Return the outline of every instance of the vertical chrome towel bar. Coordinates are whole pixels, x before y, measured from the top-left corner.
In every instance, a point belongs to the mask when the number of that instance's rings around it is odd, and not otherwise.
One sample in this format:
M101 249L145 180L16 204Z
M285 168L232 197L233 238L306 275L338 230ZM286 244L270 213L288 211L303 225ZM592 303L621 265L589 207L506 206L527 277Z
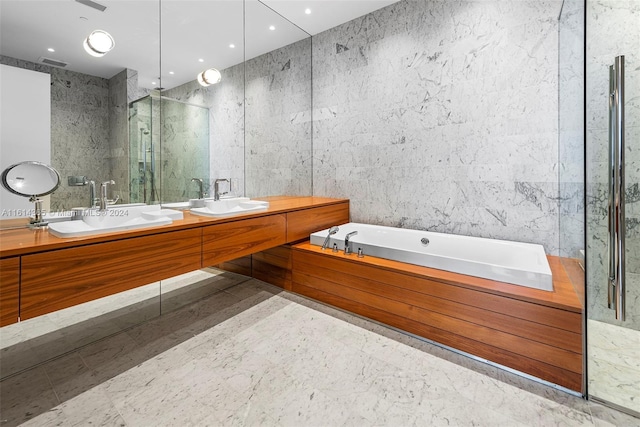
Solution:
M624 109L624 56L618 56L609 70L610 77L609 110L609 202L608 211L609 217L608 224L609 240L608 238L609 266L608 291L608 304L609 308L615 309L615 315L617 320L625 321L625 182L625 174Z

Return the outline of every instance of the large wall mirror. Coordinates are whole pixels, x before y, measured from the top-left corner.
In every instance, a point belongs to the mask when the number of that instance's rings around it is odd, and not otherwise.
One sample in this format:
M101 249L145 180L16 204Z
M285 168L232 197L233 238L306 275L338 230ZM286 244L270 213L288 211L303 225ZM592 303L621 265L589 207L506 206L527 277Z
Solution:
M57 0L37 1L3 0L1 4L0 25L1 31L0 62L4 65L50 75L50 101L33 99L32 103L51 102L50 139L50 164L61 173L62 185L51 197L50 209L54 211L89 206L89 181L101 182L111 179L115 180L114 195L119 195L122 202L129 202L129 103L155 92L159 84L160 68L160 4L159 0L86 2ZM103 56L98 57L88 54L82 43L95 29L109 32L116 45ZM15 146L19 141L3 141L2 146ZM31 160L32 153L25 149L23 160ZM29 130L25 129L24 139L29 140Z
M159 152L155 154L155 173L147 172L162 188L160 197L163 202L179 202L200 196L200 182L205 196L210 195L215 179L228 180L223 191L231 195L255 197L274 195L311 195L311 37L258 0L232 1L194 1L162 0L162 89L160 127L149 136L145 136L147 125L140 126L140 139L144 140L159 134L160 143ZM212 69L219 71L219 81L204 86L195 76ZM181 23L165 24L165 16L181 16L187 16ZM155 195L152 183L139 179L147 185L140 192ZM178 74L186 76L186 81L178 78ZM178 72L180 65L187 70Z
M19 82L15 93L25 101L27 113L40 103L51 107L42 110L51 120L30 118L17 138L2 138L2 158L8 146L19 156L13 161L39 160L51 165L61 174L61 186L50 196L51 211L90 206L89 182L116 181L111 197L121 196L119 203L143 202L148 203L180 202L199 196L199 179L206 195L215 179L229 178L232 187L221 189L240 196L311 195L311 37L257 0L197 1L175 0L98 0L94 2L66 0L1 0L0 5L0 60L3 84L11 85L8 69L38 75L45 93L39 100ZM216 291L205 271L153 284L2 328L0 379L188 303ZM108 31L116 45L102 57L89 56L82 45L86 37L96 29ZM212 68L220 72L220 81L204 87L196 76ZM44 133L33 132L36 125L47 127ZM31 149L30 141L35 140L43 147ZM31 158L41 150L46 158Z
M246 34L246 77L245 96L246 100L245 135L245 166L246 196L253 197L276 195L312 195L311 90L311 36L275 12L265 4L256 0L246 0L245 30Z
M83 2L59 0L37 1L2 0L0 61L3 65L49 74L51 79L50 164L60 172L63 184L51 197L50 210L57 211L90 205L88 183L114 179L112 199L119 197L120 202L164 203L185 201L200 196L200 180L206 197L214 180L222 177L232 184L223 190L238 196L311 195L311 37L258 0L209 1L161 0ZM83 47L83 40L95 29L107 31L115 42L114 48L102 57L90 56ZM196 76L212 68L219 72L220 80L204 87Z

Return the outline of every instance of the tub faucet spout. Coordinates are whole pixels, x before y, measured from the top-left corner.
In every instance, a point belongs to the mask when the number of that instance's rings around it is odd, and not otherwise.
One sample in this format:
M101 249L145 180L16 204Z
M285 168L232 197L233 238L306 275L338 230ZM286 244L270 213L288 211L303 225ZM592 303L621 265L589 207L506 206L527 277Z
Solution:
M328 234L321 248L323 250L325 250L327 247L330 241L330 238L331 236L339 231L339 227L335 226L334 226L329 229Z
M350 240L351 237L357 235L358 233L358 231L354 231L349 233L345 236L344 245L344 255L348 255L352 253L351 247L349 246Z

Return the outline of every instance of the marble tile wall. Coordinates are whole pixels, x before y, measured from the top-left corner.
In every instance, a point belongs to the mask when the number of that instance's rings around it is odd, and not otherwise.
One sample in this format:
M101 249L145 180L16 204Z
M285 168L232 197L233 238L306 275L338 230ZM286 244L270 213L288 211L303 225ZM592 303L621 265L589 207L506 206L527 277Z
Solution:
M609 66L617 55L625 55L625 74L626 97L625 101L626 175L626 271L627 288L626 295L627 306L625 327L640 330L640 250L640 158L637 147L640 136L640 25L640 1L608 0L596 0L587 2L587 119L586 129L587 149L587 289L589 318L613 324L621 324L614 320L613 311L607 308L607 269L608 263L607 252L608 160L608 108Z
M353 221L544 244L547 253L558 254L558 17L561 1L443 1L405 0L315 36L313 42L313 165L313 182L315 195L350 198Z
M110 148L109 97L109 80L57 68L51 68L51 101L52 127L51 131L52 165L60 173L62 184L51 197L51 209L55 211L81 206L89 206L89 191L87 186L69 187L67 183L67 176L85 176L98 182L111 179L110 164L111 152Z
M559 248L561 257L581 258L580 251L585 249L584 238L584 86L584 17L585 9L583 0L564 0L559 22L559 153Z
M247 61L246 66L245 172L246 184L246 195L250 197L273 195L312 195L311 136L311 39L308 38Z
M208 181L210 176L209 115L209 108L163 99L160 113L162 130L159 163L156 168L160 175L156 178L161 189L163 201L173 202L182 201L198 197L198 186L190 179L198 178Z

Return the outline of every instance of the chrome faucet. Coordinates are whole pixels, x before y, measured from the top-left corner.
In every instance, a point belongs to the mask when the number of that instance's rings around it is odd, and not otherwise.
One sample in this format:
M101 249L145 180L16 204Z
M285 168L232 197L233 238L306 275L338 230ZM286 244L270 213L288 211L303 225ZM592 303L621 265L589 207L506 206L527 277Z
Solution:
M97 207L97 200L98 202L96 195L96 185L94 180L88 180L87 183L89 186L89 198L90 202L89 204L89 208L93 208Z
M214 201L218 201L219 200L221 195L227 194L228 192L219 193L219 183L222 182L228 182L229 184L229 189L231 189L231 181L228 179L216 179L214 182Z
M349 245L350 242L349 241L351 237L357 235L358 233L358 231L354 231L349 233L345 236L344 245L344 255L348 255L352 253L352 251Z
M328 234L322 245L321 249L324 250L326 249L330 241L330 238L331 236L339 231L339 227L335 226L334 226L329 229Z
M203 199L204 197L203 184L203 180L199 178L193 178L192 177L191 182L197 182L199 187L198 197L199 199Z
M110 202L107 196L107 185L113 185L116 183L112 180L102 182L100 188L101 195L99 201L99 210L101 211L105 211Z

